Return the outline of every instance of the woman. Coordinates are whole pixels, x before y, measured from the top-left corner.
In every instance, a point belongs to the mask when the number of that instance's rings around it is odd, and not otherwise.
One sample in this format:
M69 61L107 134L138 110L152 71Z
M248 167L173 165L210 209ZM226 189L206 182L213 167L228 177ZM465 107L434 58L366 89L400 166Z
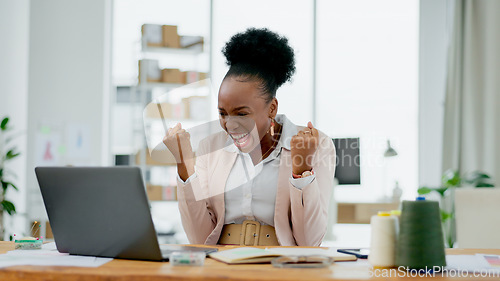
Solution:
M178 165L178 193L179 207L184 228L191 243L198 244L233 244L246 245L319 246L326 232L328 207L335 166L335 149L331 139L308 123L307 127L299 127L290 122L284 115L277 115L278 101L275 96L278 88L292 77L295 71L293 50L288 44L288 40L266 29L251 28L245 32L234 35L223 49L229 69L219 89L218 104L220 124L225 132L209 136L201 143L195 157L189 142L190 135L178 124L169 130L163 141L176 158Z

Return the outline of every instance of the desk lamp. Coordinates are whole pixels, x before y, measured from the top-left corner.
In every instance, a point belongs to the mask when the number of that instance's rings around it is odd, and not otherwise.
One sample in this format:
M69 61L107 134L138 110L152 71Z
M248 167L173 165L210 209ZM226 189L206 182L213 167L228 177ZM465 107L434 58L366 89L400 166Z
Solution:
M398 154L390 144L390 140L387 140L387 148L385 152L384 153L384 157L393 157L398 155Z
M397 156L398 154L395 149L391 146L390 141L391 140L387 140L387 148L384 153L384 157L387 158L391 158ZM385 181L383 189L383 199L384 201L387 200L388 196L386 190L387 192L387 177L388 179L387 170L387 164L386 162L385 173ZM396 186L398 186L397 182L396 181ZM398 187L397 187L398 189L400 188Z

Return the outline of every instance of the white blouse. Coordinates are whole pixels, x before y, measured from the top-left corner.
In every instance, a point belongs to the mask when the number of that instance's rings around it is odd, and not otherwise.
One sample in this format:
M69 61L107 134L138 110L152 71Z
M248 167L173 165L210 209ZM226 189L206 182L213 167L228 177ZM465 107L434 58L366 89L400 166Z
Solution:
M274 226L274 215L281 150L286 149L290 150L290 140L298 131L296 126L292 123L283 115L276 115L276 122L282 125L282 134L276 147L269 156L254 166L250 154L241 152L233 143L224 149L238 154L227 180L225 190L225 218L224 223L229 224L234 223L239 224L246 220L255 220L260 222L261 224ZM290 174L290 180L294 187L301 189L311 183L315 175L295 180Z
M253 165L250 155L239 150L228 136L228 145L223 149L238 154L227 180L225 190L225 217L224 224L240 224L245 220L252 220L259 221L261 224L274 226L274 215L280 159L282 149L291 150L290 142L292 137L298 133L297 126L287 119L285 115L277 115L275 119L282 127L282 133L278 144L268 157L257 164ZM315 179L315 174L304 178L294 179L290 173L290 181L294 187L301 189L309 184ZM179 181L187 183L198 176L194 172L185 182L178 176Z

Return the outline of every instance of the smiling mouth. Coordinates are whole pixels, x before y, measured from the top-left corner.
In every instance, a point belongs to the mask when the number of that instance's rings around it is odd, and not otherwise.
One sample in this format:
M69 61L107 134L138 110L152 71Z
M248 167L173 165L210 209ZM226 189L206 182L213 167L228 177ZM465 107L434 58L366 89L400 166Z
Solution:
M245 146L250 138L250 134L248 133L244 133L246 134L230 134L231 137L235 143L237 145L241 147Z

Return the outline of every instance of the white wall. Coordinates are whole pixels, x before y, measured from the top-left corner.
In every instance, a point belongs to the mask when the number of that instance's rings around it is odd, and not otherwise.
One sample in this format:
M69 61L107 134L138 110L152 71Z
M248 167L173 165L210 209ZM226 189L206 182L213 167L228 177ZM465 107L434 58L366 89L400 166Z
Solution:
M448 47L448 36L452 21L452 17L450 16L452 0L420 0L420 20L419 85L419 186L437 186L441 183L442 165L443 128L446 76L447 49Z
M53 154L55 165L109 165L111 162L109 150L109 121L111 46L112 0L92 0L82 1L72 0L31 1L30 30L28 111L28 137L27 182L29 190L28 202L30 207L29 214L32 219L42 218L46 216L34 172L34 166L47 162L41 161L46 146L36 147L42 144L42 138L52 138L54 147ZM74 128L82 128L84 147L87 143L87 152L83 155L71 154L70 133Z
M13 220L7 219L5 225L7 228L6 238L13 233L18 233L22 231L26 222L25 218L26 206L26 173L25 169L27 153L26 146L27 114L28 74L29 18L29 0L0 0L0 107L0 119L7 115L11 118L10 125L14 128L14 132L20 134L15 140L15 144L22 155L9 163L7 168L14 170L18 178L13 181L19 189L19 192L11 191L7 193L7 199L14 203L18 213Z

